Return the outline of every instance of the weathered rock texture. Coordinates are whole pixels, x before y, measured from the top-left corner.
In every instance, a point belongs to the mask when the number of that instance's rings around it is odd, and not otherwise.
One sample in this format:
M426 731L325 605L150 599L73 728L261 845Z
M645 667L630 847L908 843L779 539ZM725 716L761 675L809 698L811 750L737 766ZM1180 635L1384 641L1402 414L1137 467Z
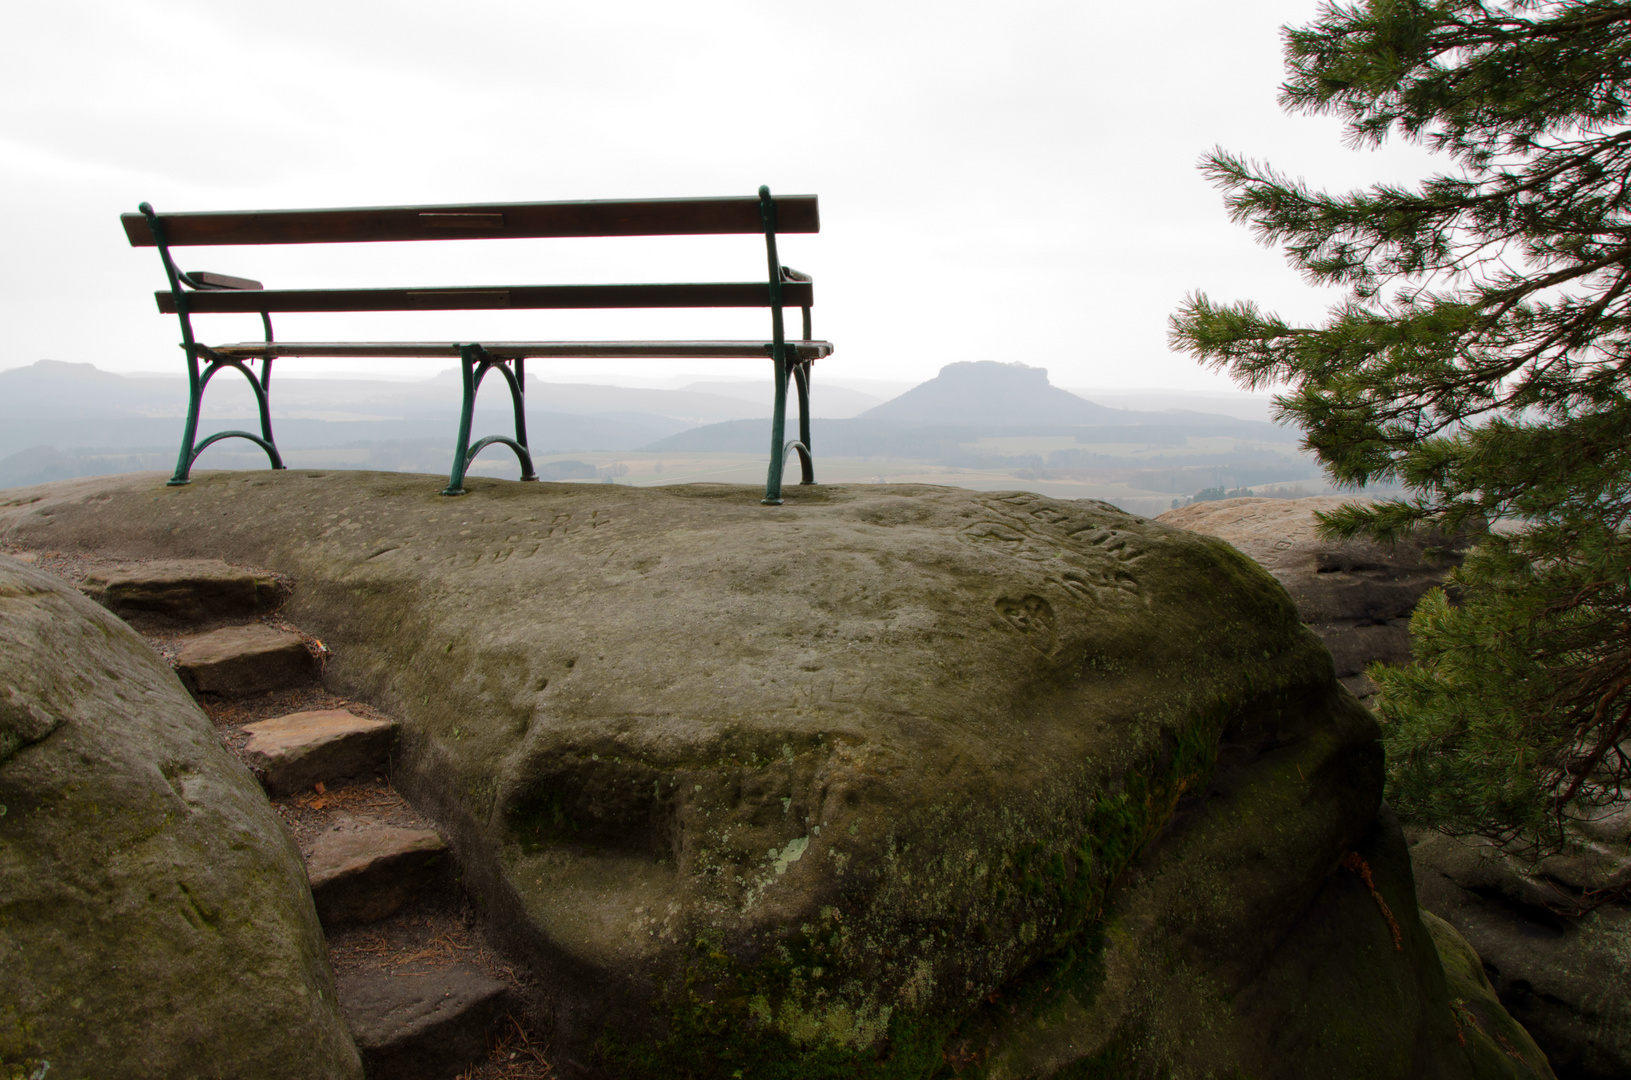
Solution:
M473 481L469 497L444 500L427 477L291 472L203 475L186 488L132 476L13 492L0 508L0 539L132 558L215 556L269 567L302 580L288 616L332 645L331 683L402 718L395 780L434 812L484 910L547 984L559 1066L629 1076L930 1076L953 1059L994 1076L1464 1077L1484 1074L1458 1036L1434 942L1417 917L1407 854L1397 826L1379 814L1381 763L1374 720L1337 684L1327 654L1269 575L1220 541L1138 520L1101 504L926 487L799 487L776 509L745 487L629 488Z
M1156 519L1163 524L1221 538L1268 570L1289 591L1301 615L1330 650L1339 679L1364 702L1376 691L1363 670L1372 662L1401 664L1411 662L1408 625L1417 602L1428 589L1441 585L1460 557L1452 553L1429 561L1423 556L1427 543L1412 541L1389 547L1362 540L1334 541L1319 538L1314 513L1331 511L1344 504L1365 500L1349 496L1320 496L1293 500L1242 498L1194 503L1162 514Z
M193 622L253 615L276 607L283 595L276 578L213 559L167 560L91 571L80 587L89 596L121 616L162 616L176 621Z
M1461 934L1448 923L1424 909L1420 913L1422 922L1432 936L1443 964L1460 1039L1471 1046L1485 1075L1500 1075L1503 1067L1513 1075L1524 1075L1524 1066L1546 1058L1527 1031L1504 1009L1487 977L1483 962Z
M1546 1051L1560 1076L1582 1080L1611 1080L1631 1075L1631 909L1621 903L1607 904L1579 917L1562 916L1591 883L1619 878L1628 864L1622 835L1616 859L1601 852L1547 860L1537 867L1493 854L1482 842L1412 830L1411 849L1422 906L1446 920L1474 944L1504 1005Z
M247 771L223 748L210 725L160 658L120 621L59 581L0 557L0 987L0 1075L68 1077L360 1077L359 1060L339 1013L325 949L294 842Z

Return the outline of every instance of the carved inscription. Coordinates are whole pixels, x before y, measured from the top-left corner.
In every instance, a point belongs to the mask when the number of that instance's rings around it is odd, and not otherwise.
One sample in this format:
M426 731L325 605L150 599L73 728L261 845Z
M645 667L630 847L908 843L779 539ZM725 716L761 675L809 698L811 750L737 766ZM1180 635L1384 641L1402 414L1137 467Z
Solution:
M457 535L428 538L414 536L403 542L429 548L433 559L463 569L485 564L500 564L512 559L525 560L533 558L551 541L584 536L614 522L606 510L595 510L586 514L561 512L543 517L475 519L459 522L470 527L459 530ZM493 530L491 538L481 536L482 527ZM501 527L507 530L501 539L496 535ZM380 543L379 548L388 550L388 541Z
M996 606L999 613L1020 632L1052 634L1055 618L1051 604L1042 596L1031 594L1019 599L1004 598L997 601Z
M963 527L962 534L966 539L978 543L998 545L1016 551L1026 543L1028 538L1022 533L1010 527L996 522L982 521Z
M1144 553L1137 536L1106 521L1100 513L1072 512L1070 508L1024 493L987 500L979 519L962 526L961 538L973 543L992 546L1030 560L1064 565L1048 576L1051 583L1077 598L1101 602L1142 595L1136 565ZM1005 609L1003 615L1013 623L1017 617ZM1019 603L1006 600L1001 604Z

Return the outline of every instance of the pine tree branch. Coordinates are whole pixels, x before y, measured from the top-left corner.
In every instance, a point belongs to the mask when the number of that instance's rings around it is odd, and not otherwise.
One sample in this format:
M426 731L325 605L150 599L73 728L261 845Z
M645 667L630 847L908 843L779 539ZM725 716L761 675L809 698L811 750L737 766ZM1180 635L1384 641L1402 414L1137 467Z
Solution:
M1567 846L1575 809L1627 791L1631 758L1621 747L1631 716L1631 360L1631 4L1573 0L1362 0L1350 7L1326 6L1312 26L1286 31L1288 75L1281 96L1287 109L1341 116L1350 145L1372 145L1395 133L1450 156L1459 168L1407 188L1389 184L1332 196L1217 148L1202 161L1233 219L1285 254L1311 282L1343 286L1349 293L1319 326L1295 326L1248 303L1216 304L1197 291L1171 317L1170 342L1249 386L1287 383L1276 413L1303 426L1305 442L1337 483L1398 480L1408 496L1322 518L1321 532L1395 540L1427 526L1466 531L1477 541L1453 579L1459 602L1429 593L1412 619L1413 666L1374 670L1389 756L1389 800L1421 822L1533 852ZM1516 535L1489 533L1489 520L1517 521Z

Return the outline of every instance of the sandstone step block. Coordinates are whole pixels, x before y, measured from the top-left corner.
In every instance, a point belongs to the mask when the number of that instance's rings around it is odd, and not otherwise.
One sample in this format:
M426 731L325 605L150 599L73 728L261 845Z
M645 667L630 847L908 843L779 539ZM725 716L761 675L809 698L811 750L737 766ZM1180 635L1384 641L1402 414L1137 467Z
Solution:
M327 782L383 769L394 738L395 725L389 721L361 718L344 709L300 712L247 725L242 729L252 735L244 751L249 763L261 772L265 789L274 797L310 788L317 782Z
M342 975L337 978L337 995L371 1080L445 1080L486 1056L486 1032L506 1009L508 986L465 964L423 973L377 973Z
M328 833L318 840L306 862L317 913L325 926L345 922L372 922L388 917L434 880L435 871L445 852L445 843L434 830L385 827Z
M316 672L316 664L301 635L258 624L225 628L188 638L178 657L178 674L193 692L234 696L245 696L296 684L312 677Z
M160 560L91 572L81 586L82 592L121 616L149 614L190 621L248 616L275 608L281 597L280 587L273 577L230 565L220 560Z

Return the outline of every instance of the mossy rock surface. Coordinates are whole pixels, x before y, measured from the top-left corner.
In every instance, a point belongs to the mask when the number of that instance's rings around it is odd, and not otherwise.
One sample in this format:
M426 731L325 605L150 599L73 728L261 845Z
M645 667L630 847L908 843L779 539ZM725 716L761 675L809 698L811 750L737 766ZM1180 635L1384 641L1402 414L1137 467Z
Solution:
M1424 908L1419 911L1422 924L1430 934L1442 963L1460 1041L1467 1043L1481 1066L1480 1076L1521 1078L1554 1075L1545 1056L1528 1032L1505 1011L1487 977L1482 960L1465 938L1450 924Z
M337 1006L325 948L295 844L249 772L231 756L170 669L130 627L54 578L0 556L0 986L0 1077L103 1078L359 1078L361 1065Z
M560 1067L613 1076L823 1077L1048 1076L1477 1076L1457 1040L1438 960L1417 919L1402 842L1380 822L1381 760L1375 723L1336 682L1329 657L1270 575L1218 540L1153 524L1097 503L913 486L793 488L784 507L762 507L753 488L709 485L644 488L472 481L466 498L439 498L435 479L382 473L207 473L176 490L151 477L118 477L15 491L0 509L0 540L128 558L211 557L272 568L298 581L286 615L332 648L328 681L403 721L396 780L435 814L491 924L542 973ZM1369 890L1340 862L1365 850L1403 935L1398 950Z
M1572 1080L1619 1080L1631 1074L1631 918L1631 903L1608 903L1574 917L1556 910L1573 899L1566 887L1582 890L1605 887L1598 875L1619 870L1629 847L1624 829L1631 816L1614 815L1587 824L1598 833L1581 838L1594 843L1580 852L1549 857L1538 864L1495 850L1481 839L1452 837L1427 830L1408 829L1421 906L1449 923L1476 952L1503 1005L1545 1052L1555 1070Z

